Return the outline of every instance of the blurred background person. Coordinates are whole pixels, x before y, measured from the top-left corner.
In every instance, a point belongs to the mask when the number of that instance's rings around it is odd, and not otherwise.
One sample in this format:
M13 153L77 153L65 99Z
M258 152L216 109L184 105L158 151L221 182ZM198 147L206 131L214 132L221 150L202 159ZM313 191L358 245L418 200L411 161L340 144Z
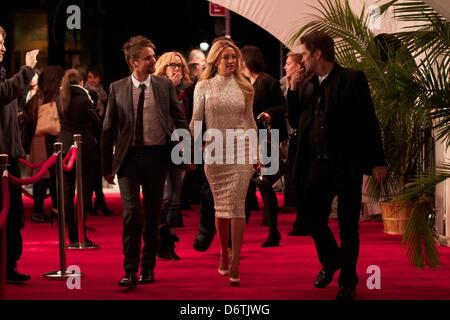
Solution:
M285 114L287 110L286 102L281 90L278 80L264 72L265 68L265 64L263 56L259 48L255 46L244 46L241 50L243 58L242 69L244 75L248 78L254 89L253 112L254 118L258 119L259 129L265 129L269 124L271 129L275 129L279 130L279 140L283 141L287 139L287 133L285 123ZM269 226L269 233L267 239L262 244L263 247L279 246L281 235L278 229L278 201L272 185L278 180L279 176L278 174L268 176L262 176L256 179L252 179L251 184L257 185L264 203L264 214ZM268 148L279 148L279 144ZM248 192L254 192L255 186ZM259 143L266 143L263 140Z
M56 65L50 65L45 67L38 80L38 89L36 94L29 101L24 108L24 112L28 113L31 120L28 124L33 134L36 130L39 110L41 106L50 103L55 102L60 90L61 83L64 73L64 69ZM39 223L51 221L56 217L58 210L55 167L51 167L41 180L33 184L33 198L34 202L31 217L31 221ZM44 136L32 136L29 152L29 158L32 163L43 163L54 153L54 144L57 140L57 136L47 132ZM47 196L47 189L50 190L52 209L49 215L44 212L44 202ZM39 169L30 169L29 175L32 176L38 173Z
M160 233L161 239L160 250L158 256L161 258L179 260L179 256L175 252L175 242L179 242L179 238L176 234L176 228L178 224L178 219L181 214L180 206L182 186L185 173L185 169L181 166L175 165L171 161L165 183L161 211L161 218ZM164 77L170 79L175 87L178 101L178 106L185 115L187 120L190 121L192 117L193 89L194 88L192 80L190 79L188 66L186 61L181 53L173 51L165 53L156 61L154 75Z
M92 100L87 91L83 86L84 82L82 77L78 70L74 69L70 69L66 71L62 80L61 94L57 101L58 110L61 126L61 130L59 138L63 145L63 150L66 155L74 143L73 134L82 134L82 168L83 190L83 199L87 199L92 188L93 170L92 161L99 158L97 143L93 131L93 127L98 126L101 121ZM74 204L74 200L76 181L76 172L75 167L70 171L64 173L64 193L66 222L68 226L68 235L70 243L74 244L79 242L78 235L78 229L75 216ZM85 242L88 243L92 242L86 236L85 220L77 223L83 223L85 234ZM84 212L87 212L87 201L83 201L84 208Z
M103 121L105 114L105 109L107 105L107 94L102 84L102 75L97 69L92 68L87 70L87 79L84 87L88 90L98 114L101 120L98 126L93 127L93 131L96 141L97 151L100 155L100 144ZM100 212L107 216L113 215L115 213L108 208L103 191L103 178L101 172L101 160L100 157L93 159L92 166L95 168L93 174L92 190L88 190L89 197L85 200L88 202L88 214L96 215ZM92 196L95 191L95 200L92 206Z
M294 185L292 173L297 149L297 129L290 126L288 121L286 121L289 137L288 141L286 169L284 179L285 186L284 191L284 206L279 210L282 212L289 212L296 211L296 217L292 227L292 230L288 232L288 235L293 236L299 236L308 235L308 231L303 217L296 208L296 196L294 190ZM280 81L282 90L285 97L287 97L288 90L291 84L292 78L294 74L301 71L304 72L304 68L301 62L302 57L300 53L288 52L284 68L286 75ZM300 88L296 90L300 93Z
M192 50L191 50L188 57L188 61L190 76L191 79L195 82L198 80L205 67L206 63L206 58L204 52L198 49L194 49Z

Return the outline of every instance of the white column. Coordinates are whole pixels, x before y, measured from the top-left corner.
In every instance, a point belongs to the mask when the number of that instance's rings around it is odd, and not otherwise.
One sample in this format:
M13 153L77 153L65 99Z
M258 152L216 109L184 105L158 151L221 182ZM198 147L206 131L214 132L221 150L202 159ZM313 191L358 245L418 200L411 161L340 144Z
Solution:
M439 184L436 188L436 196L435 200L436 212L436 230L440 241L442 245L450 246L450 183L450 179L446 179L448 180L443 183ZM437 141L435 145L436 151L436 162L437 164L445 162L448 163L450 162L450 150L446 150L445 142L441 141Z

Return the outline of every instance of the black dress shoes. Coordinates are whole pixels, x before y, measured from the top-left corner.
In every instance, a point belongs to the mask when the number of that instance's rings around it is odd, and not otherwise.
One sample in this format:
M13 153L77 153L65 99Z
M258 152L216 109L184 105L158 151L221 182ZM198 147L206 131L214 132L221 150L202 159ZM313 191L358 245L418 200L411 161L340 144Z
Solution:
M201 252L203 252L207 251L211 244L214 236L214 234L210 235L205 233L198 233L195 238L193 245L194 250Z
M305 236L310 234L306 227L302 227L300 228L294 229L287 234L290 236Z
M113 212L115 211L111 210L105 206L101 207L95 209L98 211L100 211L103 215L107 216L111 216L115 213Z
M142 272L139 278L139 284L144 284L153 283L155 279L154 272L153 270L149 271L142 271Z
M7 272L6 277L6 282L9 283L22 283L30 280L32 276L25 274L20 273L16 270L18 269L14 269L9 272Z
M279 246L280 238L281 240L281 235L278 230L269 234L269 236L264 243L261 244L262 247L272 247Z
M330 271L326 271L325 269L322 269L318 274L314 282L314 287L319 288L324 288L329 285L332 281L335 273L339 268L335 268Z
M138 283L138 281L136 273L126 273L124 277L119 281L119 286L132 288L130 287L136 287Z
M336 299L342 301L351 301L355 299L356 293L356 288L354 287L341 286L337 294Z

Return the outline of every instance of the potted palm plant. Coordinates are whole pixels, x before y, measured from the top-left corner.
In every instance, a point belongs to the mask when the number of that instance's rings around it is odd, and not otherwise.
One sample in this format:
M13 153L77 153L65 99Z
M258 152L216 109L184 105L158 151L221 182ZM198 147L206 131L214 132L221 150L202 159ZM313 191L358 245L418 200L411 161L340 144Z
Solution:
M417 21L416 17L421 13L423 25L395 34L374 35L368 27L371 16L363 9L360 15L355 15L347 1L327 0L320 3L314 20L299 30L292 40L294 41L303 34L316 30L320 30L327 33L335 39L336 59L342 65L364 71L369 81L375 108L381 127L389 169L388 175L382 184L377 184L374 179L369 179L367 192L370 197L382 203L381 208L391 212L391 216L384 218L385 224L395 222L396 232L404 233L402 241L411 260L418 266L428 265L435 266L439 265L439 261L433 229L426 223L426 213L430 211L430 198L425 196L409 197L400 197L403 190L424 173L427 168L426 161L429 157L431 130L433 126L432 118L439 119L436 125L441 126L441 134L445 132L443 120L437 116L446 111L448 115L448 95L446 105L442 105L442 90L448 87L448 55L442 60L442 53L449 48L448 23L430 8L421 2L416 2L398 4L392 0L381 7L381 14L393 5L402 19ZM438 38L440 42L432 42ZM429 54L430 49L434 54Z

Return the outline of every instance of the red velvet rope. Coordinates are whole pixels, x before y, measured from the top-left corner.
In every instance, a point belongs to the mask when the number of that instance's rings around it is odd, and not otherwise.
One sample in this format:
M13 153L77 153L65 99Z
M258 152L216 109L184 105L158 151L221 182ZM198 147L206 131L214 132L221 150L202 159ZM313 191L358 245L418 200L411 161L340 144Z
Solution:
M29 168L34 169L40 168L45 162L41 163L32 163L25 159L21 158L19 158L18 161ZM68 162L71 155L72 149L72 148L76 148L73 146L72 147L63 160L63 163L67 163Z
M69 160L71 156L72 152L73 147L74 148L78 148L74 146L72 146L68 153L66 155L63 160L63 164L66 164Z
M8 177L8 172L5 170L2 177L2 186L3 204L2 209L0 213L0 229L5 225L7 217L9 210L10 203L9 202L9 198Z
M22 185L33 184L37 182L42 179L43 175L47 172L48 169L56 163L57 158L57 154L53 154L43 165L40 170L35 176L28 178L19 178L12 176L14 175L9 175L9 178L11 182L18 185Z
M21 158L19 158L18 161L29 168L34 169L40 168L44 163L32 163L25 159Z
M78 151L78 147L75 146L71 148L64 159L63 167L64 171L68 172L72 170L73 166L74 162L75 163ZM66 163L69 155L70 153L70 160L68 160L67 166Z

